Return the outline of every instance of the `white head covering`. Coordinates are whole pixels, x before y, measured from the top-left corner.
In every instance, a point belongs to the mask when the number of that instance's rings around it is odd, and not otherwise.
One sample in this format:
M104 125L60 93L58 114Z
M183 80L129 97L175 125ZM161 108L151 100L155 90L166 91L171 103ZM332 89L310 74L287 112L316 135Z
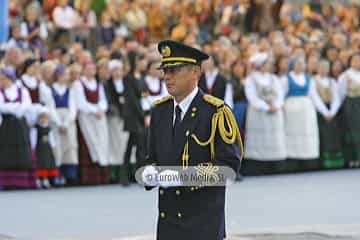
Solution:
M111 60L108 64L109 71L111 71L115 69L115 68L119 68L123 67L123 63L119 60L113 59L115 60Z
M259 67L265 63L269 56L269 54L264 52L262 53L257 53L253 55L249 58L249 62L255 66L255 67Z

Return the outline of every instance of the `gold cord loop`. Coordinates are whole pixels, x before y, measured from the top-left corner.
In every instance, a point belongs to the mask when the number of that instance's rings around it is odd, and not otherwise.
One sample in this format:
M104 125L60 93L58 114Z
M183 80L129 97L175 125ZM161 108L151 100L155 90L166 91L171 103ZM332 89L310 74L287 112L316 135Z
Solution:
M190 135L198 145L202 146L206 146L210 144L210 148L211 160L214 160L215 156L215 138L216 130L219 129L219 133L223 141L228 144L233 144L237 140L239 143L241 154L241 160L243 156L243 145L237 123L230 109L226 105L222 105L224 106L218 108L217 112L213 115L211 125L211 131L209 139L205 141L201 141L195 134ZM184 146L187 148L188 152L188 146Z

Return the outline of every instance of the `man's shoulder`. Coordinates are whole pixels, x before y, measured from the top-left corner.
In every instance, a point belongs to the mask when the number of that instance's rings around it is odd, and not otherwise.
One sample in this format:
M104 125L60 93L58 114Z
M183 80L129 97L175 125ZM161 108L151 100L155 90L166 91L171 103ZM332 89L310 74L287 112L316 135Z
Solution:
M215 110L224 106L225 105L224 101L218 98L208 94L204 94L201 96L202 108L201 110L207 110L211 109ZM170 95L166 96L165 96L157 100L152 103L153 107L153 109L160 109L167 106L172 103L173 97Z
M169 101L173 99L174 98L170 95L166 95L168 96L161 97L161 98L154 101L153 104L155 106L159 106L165 104L163 103L168 103Z
M171 104L173 97L170 95L166 95L168 96L165 96L159 99L154 101L153 103L152 101L152 111L155 112L153 111L158 111L158 110L166 108L169 104Z
M212 108L217 108L215 109L223 107L225 105L224 101L218 98L208 94L204 94L202 98L203 100L206 104L208 106Z

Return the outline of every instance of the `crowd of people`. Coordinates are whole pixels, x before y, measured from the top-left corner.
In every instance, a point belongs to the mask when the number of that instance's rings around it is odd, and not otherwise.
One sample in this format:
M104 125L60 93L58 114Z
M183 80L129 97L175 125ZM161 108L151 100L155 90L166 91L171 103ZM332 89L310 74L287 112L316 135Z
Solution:
M212 57L202 65L203 73L199 81L200 90L224 100L233 109L245 146L242 174L249 175L350 167L360 167L360 129L358 123L360 119L360 52L359 5L315 0L304 3L290 1L244 0L211 1L203 0L186 0L179 2L168 0L149 1L143 0L109 0L103 1L69 0L9 1L10 35L8 41L1 44L0 85L0 188L47 188L54 186L117 183L128 185L133 179L135 169L145 161L152 102L167 95L166 84L162 79L162 72L157 70L161 57L157 49L157 41L169 38L200 48Z

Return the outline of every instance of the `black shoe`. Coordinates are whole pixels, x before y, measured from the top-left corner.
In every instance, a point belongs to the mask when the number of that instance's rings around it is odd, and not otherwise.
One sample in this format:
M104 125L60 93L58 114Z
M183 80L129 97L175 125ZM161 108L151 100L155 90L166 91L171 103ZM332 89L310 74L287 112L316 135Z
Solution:
M239 172L236 176L235 181L237 182L241 182L243 179L243 177Z
M131 182L130 174L131 172L129 166L123 166L120 171L119 177L120 179L119 178L119 183L124 186L129 186Z
M125 186L125 187L130 185L130 182L128 178L125 178L121 180L120 183L121 185Z

